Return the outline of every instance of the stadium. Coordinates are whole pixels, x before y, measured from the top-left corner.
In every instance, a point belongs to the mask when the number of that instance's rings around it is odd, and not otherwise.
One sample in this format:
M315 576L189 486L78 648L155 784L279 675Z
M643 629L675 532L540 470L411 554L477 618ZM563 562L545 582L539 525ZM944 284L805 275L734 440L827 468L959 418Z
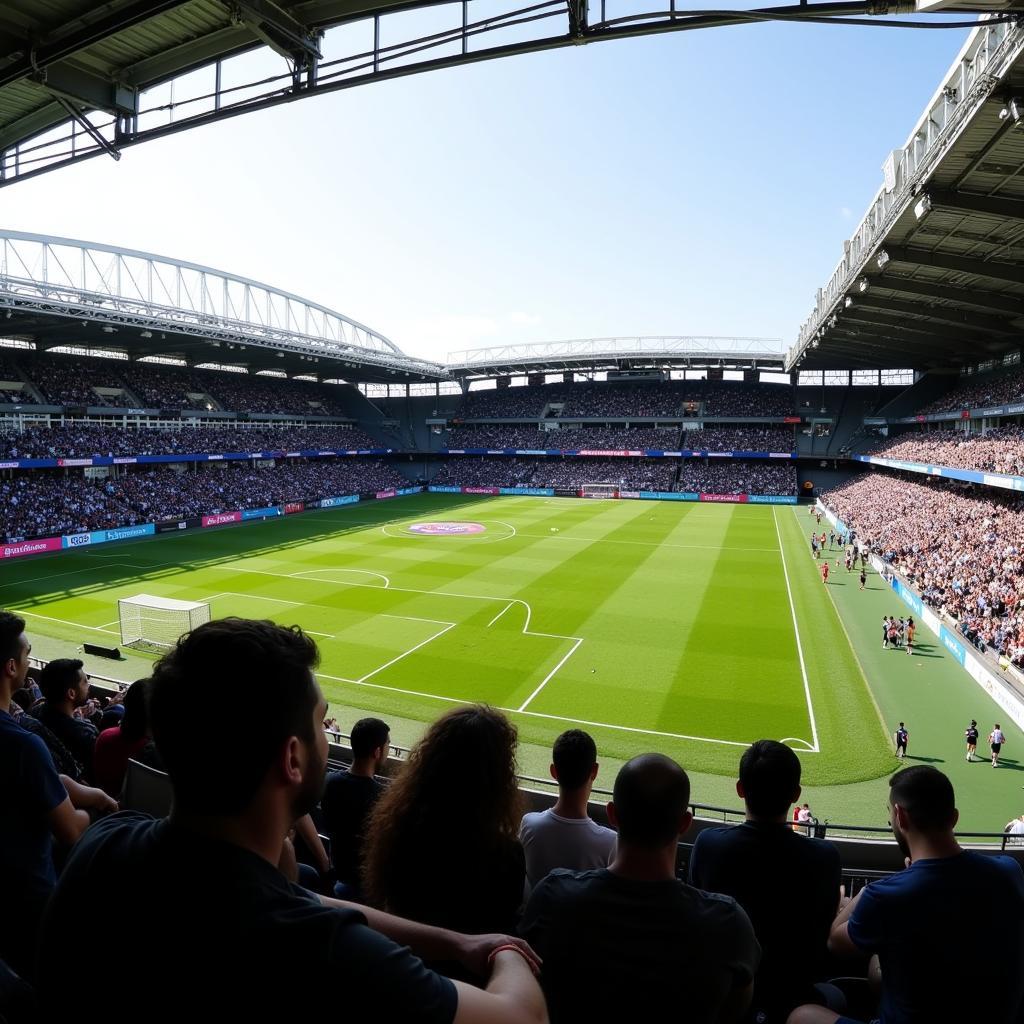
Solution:
M609 39L660 36L706 27L915 17L971 31L901 148L882 155L882 181L792 342L729 335L488 342L437 357L316 300L217 266L98 241L0 228L0 622L9 715L3 820L43 844L45 902L13 895L8 929L0 928L0 1020L56 1019L67 1007L45 953L86 925L73 885L110 812L138 811L218 839L216 815L264 813L289 787L264 781L256 804L227 811L246 784L244 765L282 728L293 700L278 681L243 680L241 665L290 668L285 629L187 670L190 638L212 637L227 618L302 627L327 750L325 797L293 814L281 869L311 900L333 896L491 942L486 969L457 943L368 918L370 926L423 957L438 987L376 979L410 1020L457 997L447 977L500 995L494 963L536 966L508 932L531 942L551 966L508 982L522 1016L469 1016L485 1008L456 986L467 1020L611 1020L621 1004L565 1009L582 967L558 982L559 950L533 907L547 871L533 879L526 818L512 913L488 915L509 865L488 846L457 873L431 851L429 787L440 736L463 721L497 731L475 739L445 798L490 822L505 799L488 762L511 736L508 806L558 819L573 802L558 768L562 737L587 733L596 751L576 817L619 830L617 853L550 867L649 870L650 843L630 862L629 779L679 769L688 775L681 811L694 815L669 843L671 875L708 890L734 896L762 958L732 1016L709 1006L691 1020L954 1020L945 986L896 1013L885 951L879 980L855 936L835 944L848 897L891 883L911 861L946 855L891 776L909 765L950 782L956 813L944 840L980 855L979 864L1024 865L1024 25L1018 8L848 2L760 10L638 12L627 6L53 1L0 16L0 202L81 166L117 176L121 154L149 141L173 161L176 146L231 119L354 86ZM812 867L712 889L722 827L759 821L740 758L768 740L777 764L794 765L798 784L776 826L803 849L829 848L844 888L836 925L783 966L780 945L799 941L758 917L765 892ZM341 867L331 778L368 773L358 869ZM219 747L199 788L186 769L187 738L233 701L231 737L211 726ZM148 717L110 783L99 754L105 732ZM19 750L25 731L59 787L43 813ZM1017 981L996 997L993 1020L1024 1021ZM1010 904L1007 949L1024 944L1024 902ZM623 988L666 972L603 965ZM16 891L28 838L0 858ZM222 921L199 944L246 946ZM261 54L288 68L270 77L246 62ZM257 985L230 1012L261 1012ZM126 891L142 898L144 869L130 871ZM142 969L123 992L149 1000Z

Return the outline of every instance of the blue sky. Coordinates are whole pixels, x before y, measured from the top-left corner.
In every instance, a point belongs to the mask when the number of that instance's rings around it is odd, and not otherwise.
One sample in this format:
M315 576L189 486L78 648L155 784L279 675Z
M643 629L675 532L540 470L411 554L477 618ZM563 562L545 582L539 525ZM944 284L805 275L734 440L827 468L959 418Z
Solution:
M103 157L0 191L0 224L12 228L124 245L208 264L297 292L371 325L413 354L441 358L450 350L481 345L640 334L776 337L788 347L882 180L880 167L888 151L902 145L967 35L963 30L931 31L772 24L617 41L495 61L358 88L243 117L128 150L117 164Z

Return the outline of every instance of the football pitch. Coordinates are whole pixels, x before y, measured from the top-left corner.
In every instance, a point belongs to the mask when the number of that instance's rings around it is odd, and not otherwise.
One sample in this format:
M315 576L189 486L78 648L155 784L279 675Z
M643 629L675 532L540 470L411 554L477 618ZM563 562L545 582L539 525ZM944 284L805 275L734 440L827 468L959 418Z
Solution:
M914 754L921 730L949 731L948 750L929 761L952 761L962 705L987 729L987 699L922 630L919 660L898 653L879 661L873 622L902 608L874 573L867 594L841 569L824 589L805 540L812 524L803 508L424 494L233 527L120 543L9 564L0 569L0 605L24 613L35 637L118 644L117 600L139 594L209 602L213 616L238 615L299 624L315 637L322 653L319 680L331 705L426 722L457 702L486 701L509 712L524 742L545 745L564 729L578 726L592 732L604 757L623 758L654 748L703 773L733 777L744 746L761 737L783 740L800 753L807 785L832 788L879 778L894 769L890 716L909 719ZM145 672L145 660L134 654L131 674L113 665L105 673L130 677ZM953 693L948 711L933 704L937 686ZM882 789L870 820L881 818Z

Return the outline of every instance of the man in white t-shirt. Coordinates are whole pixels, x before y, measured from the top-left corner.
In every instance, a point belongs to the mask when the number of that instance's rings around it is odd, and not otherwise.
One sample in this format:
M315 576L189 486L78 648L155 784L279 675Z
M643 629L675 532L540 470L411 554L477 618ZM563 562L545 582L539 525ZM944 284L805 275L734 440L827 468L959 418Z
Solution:
M588 816L588 801L599 767L596 757L596 746L591 736L582 730L573 729L563 733L555 740L550 774L559 784L559 797L554 806L546 811L526 813L521 824L520 839L525 855L528 887L532 890L550 871L559 868L580 871L603 868L609 864L615 851L616 832L597 824Z
M1009 835L1005 845L1019 846L1024 845L1024 813L1008 822L1004 829L1004 833Z

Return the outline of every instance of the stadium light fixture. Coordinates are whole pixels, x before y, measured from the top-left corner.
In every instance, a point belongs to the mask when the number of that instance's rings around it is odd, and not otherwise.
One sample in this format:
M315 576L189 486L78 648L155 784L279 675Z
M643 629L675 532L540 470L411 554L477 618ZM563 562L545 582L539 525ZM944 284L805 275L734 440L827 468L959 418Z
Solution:
M889 254L884 249L879 251L876 257L876 263L879 270L883 270L890 260Z
M870 280L866 277L862 277L857 281L857 285L859 292L863 293L867 291L870 286Z
M153 336L152 332L148 330L144 330L140 332L140 337L147 339L152 338Z
M999 116L1000 120L1012 120L1014 128L1020 129L1024 129L1024 101L1018 97L1014 97L1009 100L1004 108L1000 111Z
M932 209L932 202L928 194L924 192L918 200L914 207L914 213L916 218L919 222L925 218Z
M844 299L844 308L851 308L854 304L854 300L851 296L847 295Z

